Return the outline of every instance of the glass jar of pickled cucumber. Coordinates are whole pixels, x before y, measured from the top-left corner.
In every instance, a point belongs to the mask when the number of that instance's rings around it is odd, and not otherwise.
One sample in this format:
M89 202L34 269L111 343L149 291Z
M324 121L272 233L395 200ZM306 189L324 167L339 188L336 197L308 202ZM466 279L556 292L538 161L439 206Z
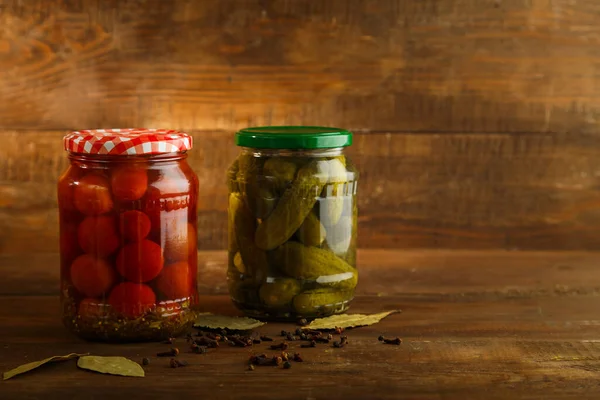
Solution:
M353 297L358 278L356 265L357 217L356 199L358 176L356 168L344 154L343 149L352 143L351 132L335 128L298 126L300 127L254 127L241 130L235 134L236 144L241 147L241 153L228 170L229 205L228 288L234 304L246 314L259 319L286 320L322 317L346 311Z
M66 135L63 141L71 163L58 181L61 270L61 301L64 324L74 333L86 339L118 342L158 340L178 334L188 328L195 320L197 300L197 213L198 179L186 161L186 153L192 146L192 138L185 133L168 130L144 129L81 130Z

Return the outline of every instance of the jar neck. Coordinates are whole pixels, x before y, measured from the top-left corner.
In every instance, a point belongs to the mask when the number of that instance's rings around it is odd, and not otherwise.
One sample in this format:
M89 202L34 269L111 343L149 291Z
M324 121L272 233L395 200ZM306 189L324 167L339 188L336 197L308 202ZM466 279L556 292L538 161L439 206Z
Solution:
M281 157L332 157L343 155L343 147L323 149L261 149L245 147L241 147L242 154L248 155L252 155L256 157L270 157L274 156Z
M178 161L183 160L187 158L187 153L185 152L158 154L126 155L114 155L92 154L74 153L69 151L68 156L71 162L92 163L106 164L111 163L158 163Z

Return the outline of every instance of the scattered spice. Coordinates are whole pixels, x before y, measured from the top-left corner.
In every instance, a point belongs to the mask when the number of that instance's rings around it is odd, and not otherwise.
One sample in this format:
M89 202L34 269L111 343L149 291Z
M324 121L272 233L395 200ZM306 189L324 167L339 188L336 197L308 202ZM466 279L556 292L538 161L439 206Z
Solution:
M198 318L194 324L194 328L214 330L220 329L230 331L249 331L264 325L265 323L251 318L243 317L234 317L219 315L214 315L210 313L203 313L198 316ZM222 336L226 336L226 332L225 334Z
M160 352L156 354L158 358L159 357L168 357L177 356L179 353L179 349L177 348L172 348L168 351L164 352Z
M260 354L262 355L254 356L254 355L250 357L249 363L252 365L263 366L271 366L276 365L276 357L270 358L266 356L268 355L264 354Z
M311 348L316 347L316 342L317 341L313 340L308 344L303 344L302 343L301 348Z
M294 341L298 339L291 333L288 333L286 337L287 340L290 341Z
M143 358L142 361L142 365L146 366L149 365L150 362L148 358Z
M309 322L308 321L306 318L302 318L298 320L297 323L300 326L304 326L308 325Z
M178 360L172 357L169 364L171 368L175 368L184 367L189 365L188 362L182 360Z
M320 329L329 330L339 328L348 328L371 325L377 323L384 318L394 313L400 312L400 309L391 311L368 315L362 314L347 314L335 315L328 317L316 319L311 322L306 328L309 329Z
M115 375L134 377L144 377L145 373L142 367L138 363L123 357L112 357L90 356L83 356L78 359L77 365L79 368L101 373Z
M291 333L284 330L283 329L280 333L280 336L285 337L289 334Z
M289 369L293 366L292 365L289 361L285 361L283 364L283 368L285 369Z
M45 364L53 362L70 360L71 359L80 357L87 354L79 354L73 353L63 356L56 356L50 357L40 361L36 361L25 364L3 373L3 380L9 379L17 375L25 373L35 369Z
M263 335L261 335L260 338L260 340L265 341L273 341L273 339L271 337Z
M257 338L255 338L252 340L253 344L261 344L261 339Z
M255 370L255 366L253 364L249 364L248 369L249 371L253 371Z
M278 366L282 364L283 362L283 361L282 357L278 356L274 356L273 359L275 365Z
M206 354L208 351L206 346L199 346L198 344L194 343L192 343L191 346L191 350L193 353L200 354Z
M209 348L215 348L219 347L219 342L217 341L203 336L194 340L194 343L200 346L205 346Z
M294 353L293 360L297 362L303 362L303 358L302 358L300 353Z
M285 341L279 344L269 346L271 350L286 350L289 346L289 344Z
M221 337L221 335L209 332L204 335L205 336L210 339L216 341L220 341L224 340L222 335Z
M344 328L340 327L335 327L335 333L337 334L341 334L344 330Z
M318 343L330 343L331 339L324 337L317 337L312 340Z
M287 352L283 352L282 350L281 357L283 361L289 361L289 354Z
M384 343L384 344L399 345L402 343L402 339L401 339L398 337L397 337L393 339L385 338L383 335L379 336L378 340Z

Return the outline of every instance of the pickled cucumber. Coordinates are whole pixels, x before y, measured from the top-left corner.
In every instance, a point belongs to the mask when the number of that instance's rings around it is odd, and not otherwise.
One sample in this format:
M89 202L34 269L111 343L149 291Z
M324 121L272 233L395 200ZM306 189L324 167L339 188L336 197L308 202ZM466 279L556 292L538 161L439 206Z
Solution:
M237 175L239 168L239 161L237 158L228 169L227 172L227 181L228 187L230 192L235 192L239 191L239 188L237 182Z
M235 232L241 258L245 266L246 274L253 278L257 282L262 282L266 277L268 273L268 263L266 253L255 245L254 240L254 236L256 229L256 219L252 216L250 211L238 194L233 193L230 199L230 206L233 211L233 228Z
M272 257L277 266L287 275L293 278L300 279L315 280L320 277L330 275L344 274L349 272L354 273L355 269L345 261L326 250L315 247L309 247L297 242L287 242L272 252Z
M236 231L234 223L234 216L237 205L235 202L239 195L235 192L231 192L229 196L228 215L228 222L229 226L228 231L228 251L235 253L238 251L238 245L236 235Z
M267 177L272 177L275 181L273 185L279 194L283 193L288 186L293 181L298 169L298 164L291 160L279 157L274 157L266 161L263 168L263 174Z
M262 171L265 160L250 154L243 154L238 158L239 168L237 175L239 189L243 196L244 201L256 218L266 218L276 206L277 198L275 191L274 183L265 178L262 174Z
M337 224L343 212L344 202L344 185L348 180L348 175L345 165L339 159L335 158L328 161L329 165L329 180L323 191L322 198L319 203L320 211L320 216L326 226L331 226Z
M292 300L301 290L301 285L297 280L288 278L280 278L270 282L265 282L260 286L259 293L260 300L268 307L284 307L290 305Z
M272 250L285 242L295 233L314 206L318 196L328 179L328 161L313 160L299 170L291 186L284 192L272 213L259 226L256 231L255 242L258 247L265 250Z
M298 240L307 246L314 246L318 247L322 244L326 237L326 232L325 228L316 215L312 212L310 212L300 227L297 232L297 236Z
M314 290L306 291L294 297L293 302L293 307L296 312L300 314L314 314L316 309L320 308L331 309L335 309L336 306L339 307L353 298L353 291L342 291L326 289L316 289Z
M233 258L233 263L237 271L242 274L246 274L246 268L243 261L240 253L238 251Z

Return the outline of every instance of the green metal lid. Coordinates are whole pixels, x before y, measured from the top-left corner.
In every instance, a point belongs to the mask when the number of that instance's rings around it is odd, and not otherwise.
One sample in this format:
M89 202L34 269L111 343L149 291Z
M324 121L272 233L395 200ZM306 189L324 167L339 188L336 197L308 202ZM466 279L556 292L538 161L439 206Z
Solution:
M348 146L352 144L352 133L346 130L332 127L296 126L268 126L266 127L253 127L242 129L235 134L235 142L238 146L254 148L275 149L322 149Z

